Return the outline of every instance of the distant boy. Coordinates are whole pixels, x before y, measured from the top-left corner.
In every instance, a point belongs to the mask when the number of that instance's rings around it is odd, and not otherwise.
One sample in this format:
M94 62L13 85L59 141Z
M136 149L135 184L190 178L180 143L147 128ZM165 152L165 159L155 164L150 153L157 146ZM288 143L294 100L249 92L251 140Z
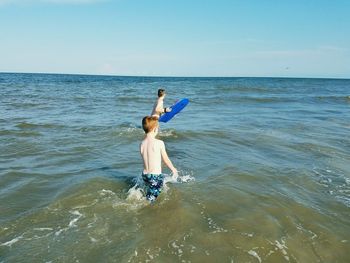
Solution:
M164 142L160 140L155 138L158 133L158 129L159 125L157 117L145 116L142 121L142 125L146 135L144 139L140 145L140 152L143 159L144 167L142 177L146 187L146 198L151 201L155 201L159 194L161 193L164 179L164 177L162 174L162 160L172 172L175 179L178 175L178 171L173 165L168 156L166 151Z
M166 95L165 90L163 89L158 89L158 96L157 100L154 105L151 115L152 117L156 117L159 118L163 113L170 112L171 110L171 108L165 108L164 105L164 99Z

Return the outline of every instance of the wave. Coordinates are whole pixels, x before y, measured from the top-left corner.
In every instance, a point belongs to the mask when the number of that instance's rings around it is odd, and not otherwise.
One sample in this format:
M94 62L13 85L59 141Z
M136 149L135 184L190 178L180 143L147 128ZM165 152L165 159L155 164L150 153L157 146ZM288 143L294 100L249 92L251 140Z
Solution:
M39 132L35 131L26 131L8 130L0 130L0 136L10 136L27 137L38 137L43 135Z
M151 98L147 98L140 96L117 96L116 99L116 101L125 102L140 103L144 103L148 104L153 103L153 99Z
M208 139L213 138L228 139L232 138L228 132L221 130L206 130L200 131L190 130L180 131L182 130L169 129L165 129L160 131L159 135L160 139L164 138L169 139L178 139L176 140L185 139L191 139L204 138Z
M336 201L341 203L349 208L350 208L350 180L342 171L332 168L328 168L324 169L316 167L313 167L312 171L316 180L319 185L323 186L328 194L333 197Z
M8 106L16 109L27 109L43 107L47 107L47 105L39 103L21 102L23 103L19 102L13 102L9 104L8 105Z
M150 201L147 201L141 187L134 178L134 185L130 187L121 180L107 180L104 178L95 178L80 183L62 192L53 202L39 208L32 209L26 214L7 222L6 221L0 231L2 235L0 242L0 247L14 247L18 248L30 244L35 246L44 240L48 242L55 240L55 242L60 242L70 236L79 233L87 233L88 240L95 243L108 241L109 235L104 231L108 231L108 224L113 221L118 220L121 226L125 229L132 226L129 220L135 216L141 209L150 205ZM169 188L169 183L185 183L194 180L194 176L183 171L177 180L167 180L162 195L159 199L156 204L161 206L168 201L167 196L167 192ZM137 232L139 226L136 224L135 232ZM108 215L113 215L110 220ZM29 225L25 222L31 222Z
M168 174L162 174L165 176L164 180L163 189L162 193L166 195L166 194L169 189L168 183L174 184L179 183L187 183L195 181L195 177L193 176L193 172L188 173L187 171L178 171L178 175ZM141 204L144 204L144 202L148 202L145 197L144 183L142 178L139 176L135 178L134 179L135 185L130 188L127 193L126 201L141 202ZM123 206L126 204L122 204Z
M142 128L141 126L131 122L125 122L115 125L104 125L106 126L101 125L81 126L74 127L73 131L77 131L81 133L95 133L95 136L99 135L104 136L108 136L112 137L116 136L119 137L123 136L128 137L135 137L136 135L140 135L144 133Z
M41 129L39 128L48 129L54 129L63 128L64 126L58 124L50 123L41 123L43 124L38 123L22 122L19 123L14 126L21 129Z
M277 91L276 89L272 89L268 87L260 86L255 86L241 85L225 86L221 86L219 85L215 87L215 89L220 91L220 93L230 93L235 92L240 94L243 93L271 93L271 91L275 92ZM282 91L285 92L281 89L280 89L282 93Z
M141 126L131 122L124 122L117 125L112 125L104 126L100 125L84 126L68 127L63 125L53 124L37 124L26 122L22 122L16 125L16 127L22 130L0 130L0 135L29 136L41 136L44 129L55 129L70 128L71 132L76 132L90 134L95 137L104 138L108 138L119 137L123 139L135 139L140 140L144 136L144 132ZM163 129L161 126L158 136L161 139L174 140L178 140L194 138L213 138L230 139L230 132L219 130L204 130L200 131L192 130L180 130L171 128L169 129Z
M316 96L315 99L319 101L325 102L329 102L346 103L350 103L350 95L345 95L343 96Z
M144 133L144 132L141 126L135 124L130 122L125 122L116 126L111 129L110 134L112 136L116 136L126 138L134 138L142 136Z
M255 103L259 104L272 103L281 103L306 102L312 103L316 102L320 102L343 103L350 103L350 95L340 96L305 96L301 97L297 95L284 96L265 96L257 95L253 93L252 96L244 96L230 93L230 94L225 95L225 99L223 102L223 97L220 93L220 96L216 95L205 97L202 96L197 98L193 98L191 101L192 104L197 105L208 105L221 104L226 102L233 103Z
M237 102L243 102L248 103L246 102L259 103L282 103L293 102L297 100L292 98L278 97L234 97L230 99L230 101Z
M272 97L254 96L226 95L225 97L221 96L211 96L206 98L200 97L202 98L192 99L191 102L192 104L197 105L203 106L212 109L213 105L221 105L226 103L230 105L233 103L256 104L282 103L287 103L294 102L298 101L298 98L288 97Z

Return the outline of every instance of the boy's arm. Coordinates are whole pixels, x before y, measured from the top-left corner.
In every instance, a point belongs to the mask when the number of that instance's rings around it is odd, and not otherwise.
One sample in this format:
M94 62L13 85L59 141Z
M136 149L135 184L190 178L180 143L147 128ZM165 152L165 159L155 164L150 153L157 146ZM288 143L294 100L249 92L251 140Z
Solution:
M168 156L165 148L165 145L163 141L161 141L161 155L164 162L167 166L173 173L174 175L177 174L178 171L177 170L173 165Z
M163 103L159 101L158 100L156 107L156 111L160 113L163 113L164 111L163 107Z
M162 113L170 112L171 110L171 108L167 107L168 108L164 108L164 106L163 102L158 102L157 106L156 107L156 111Z

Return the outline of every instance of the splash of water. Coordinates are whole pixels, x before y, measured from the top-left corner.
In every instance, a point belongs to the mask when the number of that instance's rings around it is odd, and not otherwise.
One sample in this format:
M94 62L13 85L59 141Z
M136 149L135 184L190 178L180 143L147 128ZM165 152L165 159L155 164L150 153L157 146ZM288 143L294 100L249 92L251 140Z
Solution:
M185 171L179 171L178 174L163 174L164 176L163 192L166 193L169 189L168 183L187 183L193 181L195 181L195 177L193 176L193 172L188 173ZM142 202L146 201L144 188L145 186L143 180L141 176L138 176L135 180L135 185L128 190L126 199L127 201L138 202L136 201Z

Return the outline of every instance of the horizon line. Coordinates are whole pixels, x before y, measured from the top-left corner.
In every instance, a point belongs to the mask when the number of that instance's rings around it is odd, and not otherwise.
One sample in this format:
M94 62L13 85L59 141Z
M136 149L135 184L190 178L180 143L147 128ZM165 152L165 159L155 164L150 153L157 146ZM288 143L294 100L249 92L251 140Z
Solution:
M70 73L48 72L18 72L4 71L0 71L0 74L26 74L59 75L85 76L89 76L112 77L133 77L156 78L269 78L292 79L322 79L345 80L350 80L350 77L306 77L288 76L290 77L284 76L188 76L172 75L174 76L166 75L117 75L109 74L87 73Z

